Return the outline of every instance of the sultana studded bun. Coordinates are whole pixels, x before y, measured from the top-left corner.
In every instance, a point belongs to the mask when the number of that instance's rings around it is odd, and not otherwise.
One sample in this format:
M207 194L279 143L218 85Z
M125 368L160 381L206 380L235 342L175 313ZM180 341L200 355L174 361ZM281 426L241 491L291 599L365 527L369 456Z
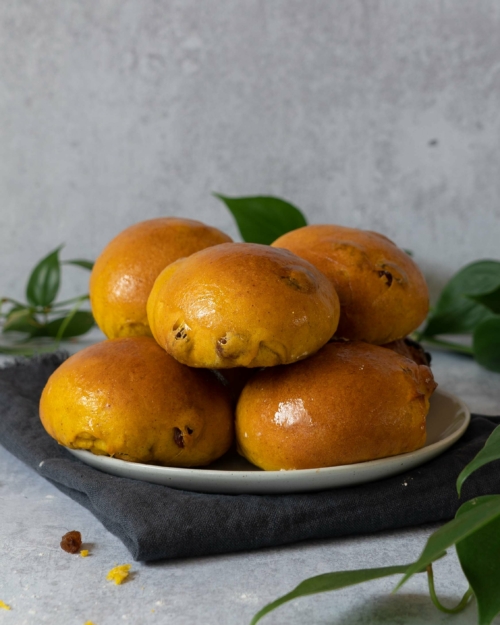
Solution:
M89 287L92 312L98 326L108 338L114 338L132 336L152 336L147 320L146 306L148 297L156 278L165 267L176 260L213 245L231 241L229 237L219 230L194 220L169 217L165 217L139 222L127 228L110 241L97 259L91 274Z
M403 338L417 328L425 319L429 306L428 289L422 273L408 254L383 235L373 232L333 225L311 225L290 232L277 239L271 246L289 250L313 264L329 278L336 289L340 300L341 314L336 336L353 340L360 340L380 345Z
M171 264L157 278L148 301L148 320L155 339L170 354L180 362L189 366L219 369L238 367L260 367L291 363L304 358L315 352L329 340L336 330L339 317L339 301L332 283L314 266L288 251L257 244L225 243L204 250Z
M436 386L430 369L386 348L359 342L331 342L309 359L286 367L277 367L259 372L250 379L239 398L236 413L236 433L238 449L250 462L266 470L307 469L356 463L395 455L412 451L424 446L426 438L426 418L429 408L429 399Z
M74 449L86 449L97 455L108 455L122 460L178 467L199 466L209 464L227 451L233 440L234 431L232 407L228 392L210 371L188 369L172 358L150 337L129 337L108 340L89 346L67 359L50 377L42 393L40 404L40 418L47 432L61 444Z

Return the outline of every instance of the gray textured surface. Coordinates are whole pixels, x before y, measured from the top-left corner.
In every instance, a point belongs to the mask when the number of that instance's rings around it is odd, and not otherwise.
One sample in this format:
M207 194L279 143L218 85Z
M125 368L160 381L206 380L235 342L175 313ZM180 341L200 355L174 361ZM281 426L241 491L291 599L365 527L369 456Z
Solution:
M0 611L0 624L31 625L83 625L89 619L96 625L114 625L123 621L139 625L151 623L183 625L239 625L248 623L252 615L266 603L290 590L305 577L335 570L404 563L416 558L434 527L426 527L337 540L310 542L282 548L214 557L149 564L133 563L133 577L122 586L116 586L105 580L106 572L115 565L130 562L129 554L121 542L103 528L90 513L62 494L0 447L0 560L3 573L0 577L0 599L13 606L11 612ZM450 617L437 611L427 595L425 578L417 575L395 596L390 596L396 577L289 603L262 622L277 625L358 625L383 623L387 625L451 624ZM434 373L441 387L462 397L475 412L500 414L500 387L497 374L486 372L468 359L434 351ZM436 584L442 602L455 605L467 586L453 551L436 565ZM86 559L64 553L58 546L61 535L72 529L79 529L92 554ZM457 625L475 623L475 607L471 606L451 621Z
M286 197L306 210L312 222L331 221L379 230L414 251L434 290L458 267L475 258L497 255L500 226L500 37L500 5L494 0L416 0L410 3L397 0L308 0L235 0L105 0L90 3L55 0L18 0L0 3L0 261L0 294L20 295L22 281L35 261L63 241L67 244L66 256L96 256L111 237L132 222L159 215L181 215L203 219L236 235L231 218L209 192L214 190L233 195L268 193ZM69 291L84 290L87 277L72 270Z

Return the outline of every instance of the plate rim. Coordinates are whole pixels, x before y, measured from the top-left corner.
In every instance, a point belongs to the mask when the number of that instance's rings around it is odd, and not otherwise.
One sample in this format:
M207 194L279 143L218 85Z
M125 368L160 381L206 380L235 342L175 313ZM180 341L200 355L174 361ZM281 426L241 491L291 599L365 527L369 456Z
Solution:
M89 454L100 463L111 463L111 466L122 467L133 465L133 468L144 469L160 475L171 474L174 479L176 475L187 480L194 477L201 478L207 482L216 478L230 479L234 476L241 480L256 478L261 483L288 479L292 476L298 481L303 478L315 475L336 473L341 474L372 469L376 470L378 467L399 462L402 458L409 461L422 455L429 456L428 461L437 456L434 452L443 448L443 452L461 438L469 426L471 418L471 412L468 406L461 398L450 392L442 389L437 389L434 394L443 396L459 404L464 414L463 423L447 437L413 451L377 459L357 463L316 468L272 471L258 470L227 470L192 467L171 467L160 465L130 462L109 456L93 454L89 450L75 449L64 446L66 450L86 464L92 464L85 461ZM131 477L128 479L142 479L135 477Z

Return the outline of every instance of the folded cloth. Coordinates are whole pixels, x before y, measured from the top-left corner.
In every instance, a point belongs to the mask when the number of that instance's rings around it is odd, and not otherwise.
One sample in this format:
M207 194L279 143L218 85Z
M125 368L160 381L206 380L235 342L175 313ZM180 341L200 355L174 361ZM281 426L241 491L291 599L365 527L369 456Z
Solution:
M90 510L106 528L122 540L136 560L147 561L169 558L190 557L275 546L308 539L320 539L380 531L451 519L463 501L479 495L500 493L500 462L487 465L475 473L465 482L460 500L457 496L455 483L459 472L479 451L498 422L493 418L474 415L466 433L452 448L434 460L408 472L373 483L306 494L266 495L223 495L194 493L105 474L80 462L46 434L39 420L38 404L42 390L49 376L67 356L60 353L17 362L0 370L0 443L63 492Z

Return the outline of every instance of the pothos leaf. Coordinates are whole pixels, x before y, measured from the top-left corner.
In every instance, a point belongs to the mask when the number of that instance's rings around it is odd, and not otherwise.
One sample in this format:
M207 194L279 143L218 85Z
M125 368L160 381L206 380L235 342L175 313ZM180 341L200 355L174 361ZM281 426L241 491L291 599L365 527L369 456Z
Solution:
M231 198L218 194L213 194L225 203L227 207L233 215L236 221L242 237L245 242L258 243L268 245L287 232L307 225L307 221L301 211L291 204L281 199L270 196L262 196Z
M482 294L476 295L469 295L469 298L482 305L490 309L494 314L500 314L500 286L490 292Z
M90 261L82 259L71 259L73 260L69 260L63 261L63 264L67 264L77 266L91 271L93 269L94 263L93 261Z
M500 610L500 517L497 517L456 544L457 553L463 571L477 600L478 614L478 625L489 625ZM473 510L479 511L499 498L498 496L484 496L467 501L457 512L457 519Z
M59 334L62 326L66 319L66 317L56 318L45 326L45 329L48 336L62 338L68 338L82 335L89 331L94 324L94 319L91 313L86 311L75 311L72 315L62 333L60 337Z
M423 336L433 336L441 334L466 334L471 332L483 321L490 318L493 314L490 309L471 298L493 291L500 286L500 262L489 260L475 262L463 268L453 276L443 290L437 303L423 331Z
M36 317L30 309L26 308L17 308L10 312L5 321L2 328L2 333L15 332L19 332L26 333L31 336L36 334L40 326L40 325Z
M457 480L457 491L460 496L462 486L465 480L474 472L486 464L496 460L500 460L500 426L497 426L489 436L484 446L475 457L460 473Z
M48 255L38 263L32 272L29 278L26 291L27 300L31 305L45 307L50 305L56 297L60 286L60 266L59 253L62 247L62 245Z
M477 362L485 368L496 372L500 372L500 316L493 316L478 325L475 330L473 336L473 347L474 357Z
M250 625L255 625L262 617L283 604L294 599L305 596L339 589L372 580L397 574L405 573L409 565L403 565L360 570L344 571L322 574L305 580L298 585L295 589L263 607L253 618Z
M399 588L414 574L418 572L435 560L448 548L460 541L463 540L492 521L500 516L500 496L495 496L479 508L472 508L441 527L430 536L419 559L411 565L410 565L403 578L397 585L395 591Z

